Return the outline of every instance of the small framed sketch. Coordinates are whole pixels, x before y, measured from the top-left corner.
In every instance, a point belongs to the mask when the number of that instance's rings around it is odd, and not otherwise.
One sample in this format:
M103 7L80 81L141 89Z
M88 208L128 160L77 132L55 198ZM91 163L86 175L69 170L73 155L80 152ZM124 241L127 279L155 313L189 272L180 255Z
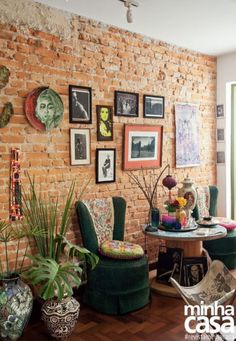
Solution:
M96 183L104 183L115 182L116 168L116 150L114 149L107 149L103 148L105 149L96 149Z
M219 118L223 118L224 116L224 107L222 103L221 105L217 105L216 110L217 108L216 113L216 117Z
M92 89L88 87L83 87L79 86L69 85L69 111L70 123L92 123Z
M97 105L96 107L97 117L97 140L100 141L112 141L113 139L113 111L112 106L101 105Z
M217 142L224 142L225 139L224 134L224 129L220 129L222 128L218 129L217 130Z
M139 95L136 93L132 93L119 91L115 91L115 115L118 116L137 117L138 117L139 113Z
M223 151L217 151L217 164L224 164L225 162L225 152Z
M143 113L145 118L164 118L164 103L165 101L163 96L158 96L144 95L143 100Z
M70 129L70 147L71 161L71 165L85 165L90 164L90 130L88 129Z
M183 258L183 285L186 286L192 286L198 283L202 280L205 275L207 271L207 258L205 257L195 257L191 258L189 257L187 258Z
M149 125L137 124L130 125L126 124L124 134L124 141L123 164L123 170L130 170L146 168L156 168L161 167L162 159L162 126Z

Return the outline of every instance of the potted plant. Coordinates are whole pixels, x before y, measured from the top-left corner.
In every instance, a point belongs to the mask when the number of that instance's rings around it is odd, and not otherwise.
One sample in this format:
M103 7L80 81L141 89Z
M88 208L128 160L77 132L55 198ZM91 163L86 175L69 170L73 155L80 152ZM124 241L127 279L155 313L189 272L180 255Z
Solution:
M33 229L30 231L17 225L13 225L6 221L0 220L0 245L3 251L3 256L0 261L0 279L1 283L0 288L0 339L16 340L20 337L28 321L32 311L33 299L32 293L28 285L21 280L20 276L24 262L29 243L29 238L22 260L19 253L21 241L28 237L32 236L36 231ZM12 248L13 242L16 247L13 258L12 260L12 254L9 253L11 246ZM37 232L38 235L39 230Z
M71 243L66 237L70 224L70 214L73 202L75 182L73 182L68 193L63 211L59 210L58 200L46 200L40 195L36 194L34 179L33 181L29 176L30 184L30 195L22 194L22 209L25 223L29 229L33 229L44 230L44 234L39 236L35 235L34 239L37 247L38 255L28 256L32 261L31 267L24 273L24 277L28 279L36 288L38 296L42 298L45 302L42 306L42 318L45 322L51 335L57 338L61 338L69 336L73 329L77 320L79 313L79 303L72 297L73 291L73 287L79 287L81 282L80 276L83 269L78 264L78 260L85 260L94 268L98 261L98 257L87 249ZM80 194L80 197L88 184L88 182L83 188Z

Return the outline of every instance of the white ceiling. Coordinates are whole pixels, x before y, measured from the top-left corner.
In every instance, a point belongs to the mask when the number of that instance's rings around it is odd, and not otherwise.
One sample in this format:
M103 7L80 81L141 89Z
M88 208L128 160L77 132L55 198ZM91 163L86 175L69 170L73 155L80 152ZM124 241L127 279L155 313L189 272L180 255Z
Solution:
M193 50L212 55L220 55L236 51L236 0L139 0L140 7L132 7L133 15L133 23L127 23L126 18L126 9L123 3L117 0L34 0L48 5L100 21L151 37L160 40Z

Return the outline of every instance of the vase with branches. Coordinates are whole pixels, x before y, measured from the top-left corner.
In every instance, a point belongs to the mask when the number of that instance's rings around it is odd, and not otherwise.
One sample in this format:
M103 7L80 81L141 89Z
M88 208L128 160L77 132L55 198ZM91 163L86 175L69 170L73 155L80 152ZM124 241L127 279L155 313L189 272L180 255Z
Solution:
M172 177L170 174L170 167L168 163L161 171L158 175L153 172L147 177L144 172L144 168L141 168L141 176L136 175L134 172L130 171L129 170L128 175L139 188L144 195L149 205L148 222L149 230L155 230L159 224L159 217L160 213L157 207L157 192L158 184L164 172L168 169L168 175L163 179L162 184L168 188L169 190L176 185L176 181ZM154 228L153 227L152 219L156 212L156 216L155 218L156 220Z

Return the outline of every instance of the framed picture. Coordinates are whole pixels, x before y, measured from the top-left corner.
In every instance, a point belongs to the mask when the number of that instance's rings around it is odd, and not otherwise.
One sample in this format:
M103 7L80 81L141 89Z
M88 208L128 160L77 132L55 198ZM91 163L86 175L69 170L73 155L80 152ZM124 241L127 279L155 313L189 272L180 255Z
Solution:
M139 95L136 93L131 93L119 91L115 91L115 115L118 116L137 117L139 116Z
M145 118L164 118L164 97L162 96L158 96L144 95L143 100L143 113Z
M224 164L225 162L225 152L223 151L217 151L217 164Z
M144 125L130 125L126 124L124 128L124 141L123 164L123 170L131 170L145 168L156 168L161 167L162 161L162 136L163 128L162 126Z
M114 149L107 149L103 148L105 149L96 149L96 183L104 183L115 182L116 166L116 150Z
M217 105L216 110L217 108L216 113L216 117L219 118L223 118L224 116L224 107L222 103L221 105Z
M183 258L183 282L182 282L184 286L192 286L196 284L202 280L205 275L207 271L207 258L205 257L195 257L191 258L186 257L188 258Z
M113 111L112 106L101 105L97 105L96 107L97 117L97 140L100 141L112 141L113 139Z
M200 153L199 134L198 113L198 109L197 105L193 104L183 103L177 103L175 106L175 115L176 137L176 168L187 167L194 167L200 165Z
M179 248L164 248L164 250L160 250L159 252L157 264L157 281L163 283L170 284L170 278L173 277L177 282L181 283L182 264L183 254L183 249Z
M217 130L217 142L224 142L225 139L224 134L224 129L220 129L222 128L218 129Z
M92 89L89 87L83 87L71 85L69 85L69 109L70 123L92 123Z
M90 164L90 130L88 129L70 129L70 147L71 161L71 165L85 165Z

